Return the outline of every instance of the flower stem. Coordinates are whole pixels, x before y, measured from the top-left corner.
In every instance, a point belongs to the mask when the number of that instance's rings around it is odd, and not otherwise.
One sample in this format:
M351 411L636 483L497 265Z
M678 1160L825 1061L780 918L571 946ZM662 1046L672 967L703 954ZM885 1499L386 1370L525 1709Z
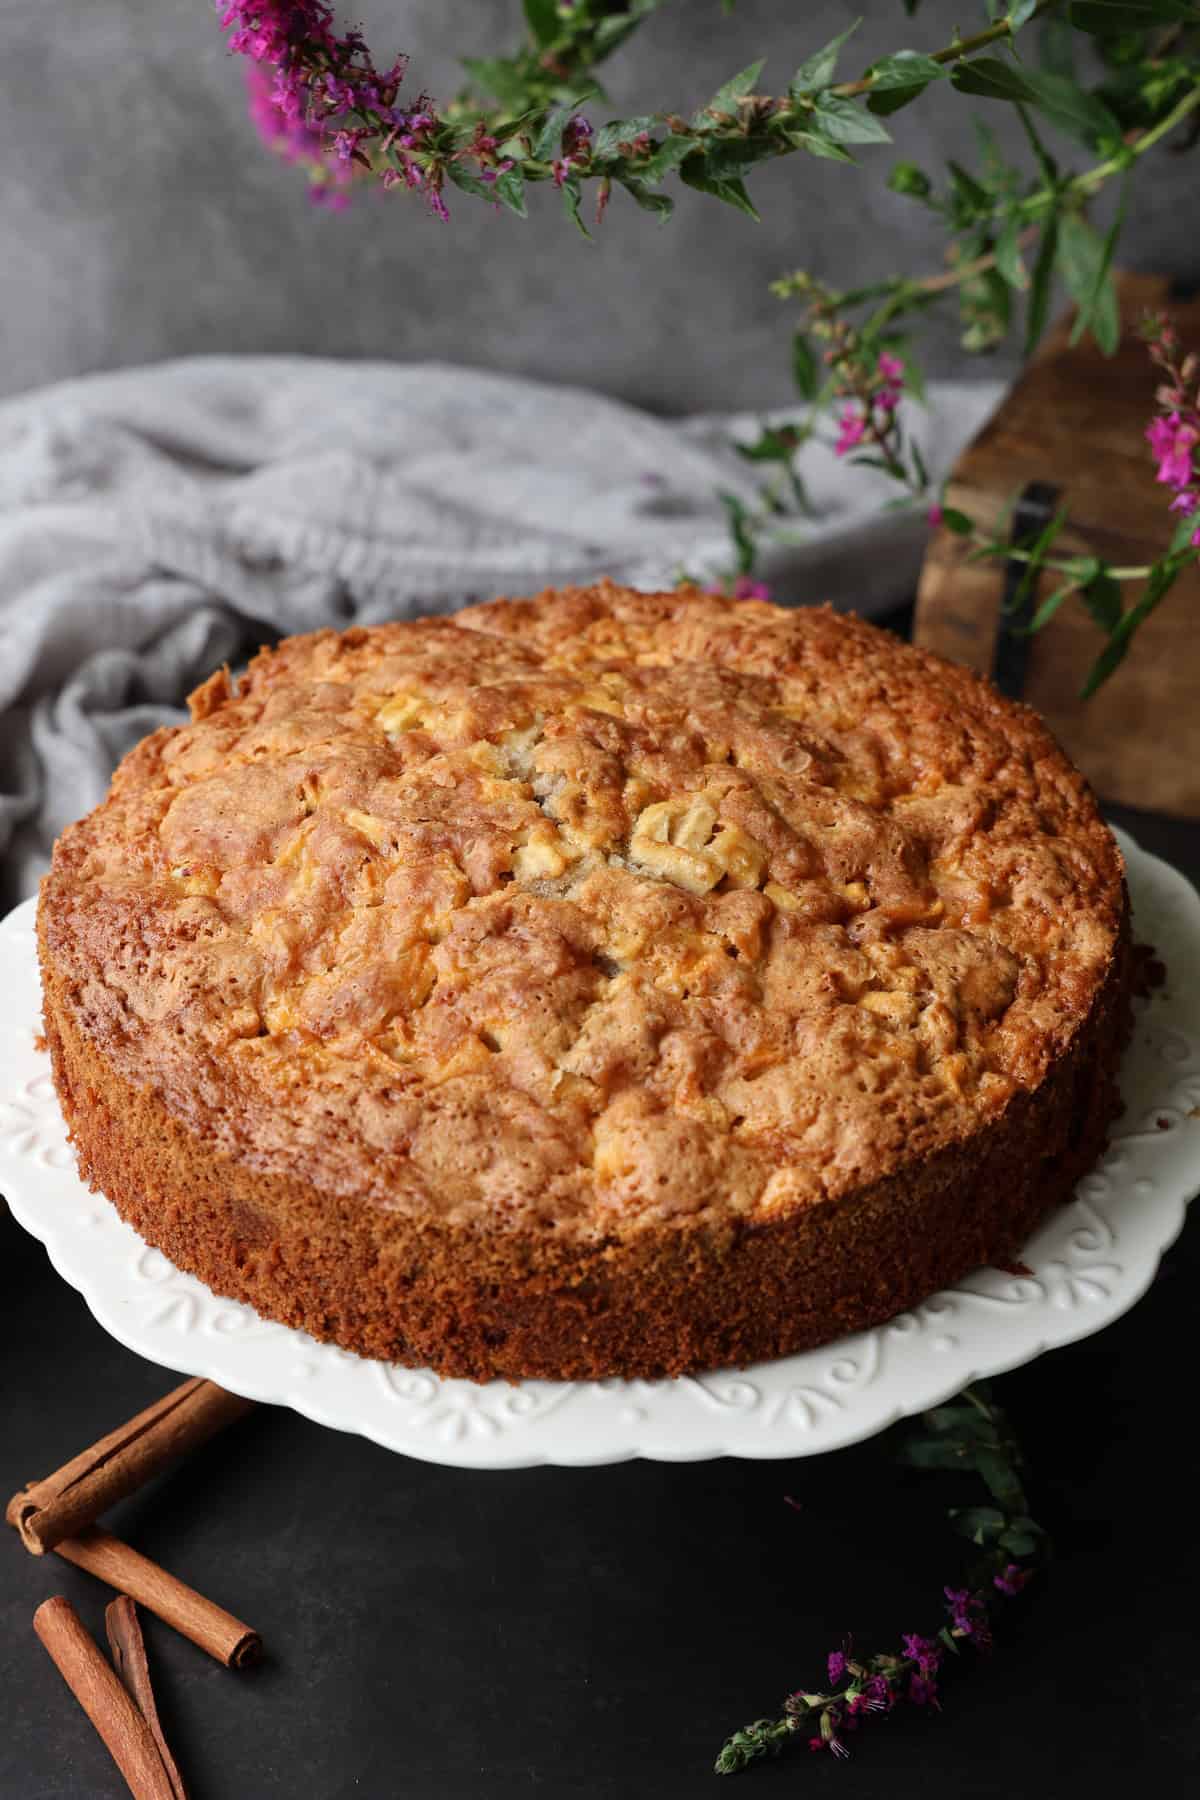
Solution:
M1189 90L1164 117L1116 154L1067 183L1067 190L1087 194L1113 175L1121 172L1169 133L1200 104L1200 82Z
M1117 153L1065 183L1061 188L1044 187L1020 202L1017 209L1022 216L1037 215L1063 196L1091 197L1104 182L1129 167L1200 106L1200 82L1178 101L1168 114ZM925 277L897 278L896 287L869 321L866 330L880 329L896 312L903 310L910 301L946 292L992 269L996 263L996 250L990 250L964 263ZM1025 248L1036 239L1038 224L1031 222L1021 234L1020 244Z
M958 40L940 50L931 53L931 60L944 64L951 64L995 42L1013 36L1010 14L1006 14L989 27L968 38ZM857 80L838 84L829 91L840 97L852 97L871 91L875 85L875 77L869 74ZM1026 22L1030 24L1060 4L1060 0L1042 0Z

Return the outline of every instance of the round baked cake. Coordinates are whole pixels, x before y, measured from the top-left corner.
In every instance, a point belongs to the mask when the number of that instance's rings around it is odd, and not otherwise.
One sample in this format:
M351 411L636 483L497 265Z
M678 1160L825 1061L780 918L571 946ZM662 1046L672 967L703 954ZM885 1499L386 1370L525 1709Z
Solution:
M39 901L46 1035L82 1170L149 1243L218 1292L360 1354L472 1377L653 1377L780 1356L886 1320L981 1264L1006 1262L1099 1154L1117 1104L1114 1076L1128 1017L1127 901L1121 856L1087 786L1034 715L977 678L853 618L679 591L650 595L605 584L428 619L293 638L259 655L238 684L221 670L191 697L192 724L154 733L123 761L105 803L61 837Z

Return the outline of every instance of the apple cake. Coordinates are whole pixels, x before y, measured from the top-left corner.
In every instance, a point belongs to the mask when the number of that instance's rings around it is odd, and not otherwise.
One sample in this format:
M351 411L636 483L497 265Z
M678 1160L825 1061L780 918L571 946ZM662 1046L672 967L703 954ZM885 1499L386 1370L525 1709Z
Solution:
M191 696L191 724L155 732L125 758L102 805L62 834L40 896L39 941L53 1072L83 1172L145 1240L219 1293L360 1354L478 1379L656 1377L780 1356L886 1320L982 1264L1008 1261L1098 1155L1117 1107L1115 1075L1128 1020L1128 908L1121 855L1088 787L1036 717L977 678L852 617L678 590L654 595L602 584L430 618L291 638L258 655L238 682L222 669Z

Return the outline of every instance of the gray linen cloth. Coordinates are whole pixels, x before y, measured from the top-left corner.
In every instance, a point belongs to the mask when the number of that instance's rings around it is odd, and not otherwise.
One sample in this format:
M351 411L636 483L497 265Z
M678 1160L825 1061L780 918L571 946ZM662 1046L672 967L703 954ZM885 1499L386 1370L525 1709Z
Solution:
M706 580L729 564L721 491L751 502L759 473L733 446L754 437L759 420L739 416L667 421L594 393L438 364L400 365L273 357L199 358L68 382L0 404L0 913L35 887L59 829L101 800L114 764L146 732L180 717L183 695L222 661L234 662L279 634L450 610L468 601L608 575L641 588L671 585L681 571ZM911 594L927 530L921 519L880 510L894 491L882 476L844 465L813 443L802 466L816 517L771 545L762 571L783 601L825 601L870 614ZM942 383L909 421L938 475L997 403L998 383Z

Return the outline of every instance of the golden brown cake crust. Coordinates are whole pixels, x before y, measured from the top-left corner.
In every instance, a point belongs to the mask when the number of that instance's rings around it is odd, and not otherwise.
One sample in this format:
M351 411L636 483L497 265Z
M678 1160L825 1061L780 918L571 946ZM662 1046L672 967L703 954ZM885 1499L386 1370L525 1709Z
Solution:
M1120 854L1086 786L1036 718L977 679L852 618L678 591L653 596L602 585L420 621L291 639L257 658L237 690L222 671L192 696L193 724L151 736L121 764L107 802L60 839L39 908L47 1035L82 1166L147 1240L218 1289L352 1349L472 1376L659 1374L784 1353L887 1318L979 1263L1009 1255L1098 1153L1115 1106L1114 1073L1126 1017L1127 907Z

